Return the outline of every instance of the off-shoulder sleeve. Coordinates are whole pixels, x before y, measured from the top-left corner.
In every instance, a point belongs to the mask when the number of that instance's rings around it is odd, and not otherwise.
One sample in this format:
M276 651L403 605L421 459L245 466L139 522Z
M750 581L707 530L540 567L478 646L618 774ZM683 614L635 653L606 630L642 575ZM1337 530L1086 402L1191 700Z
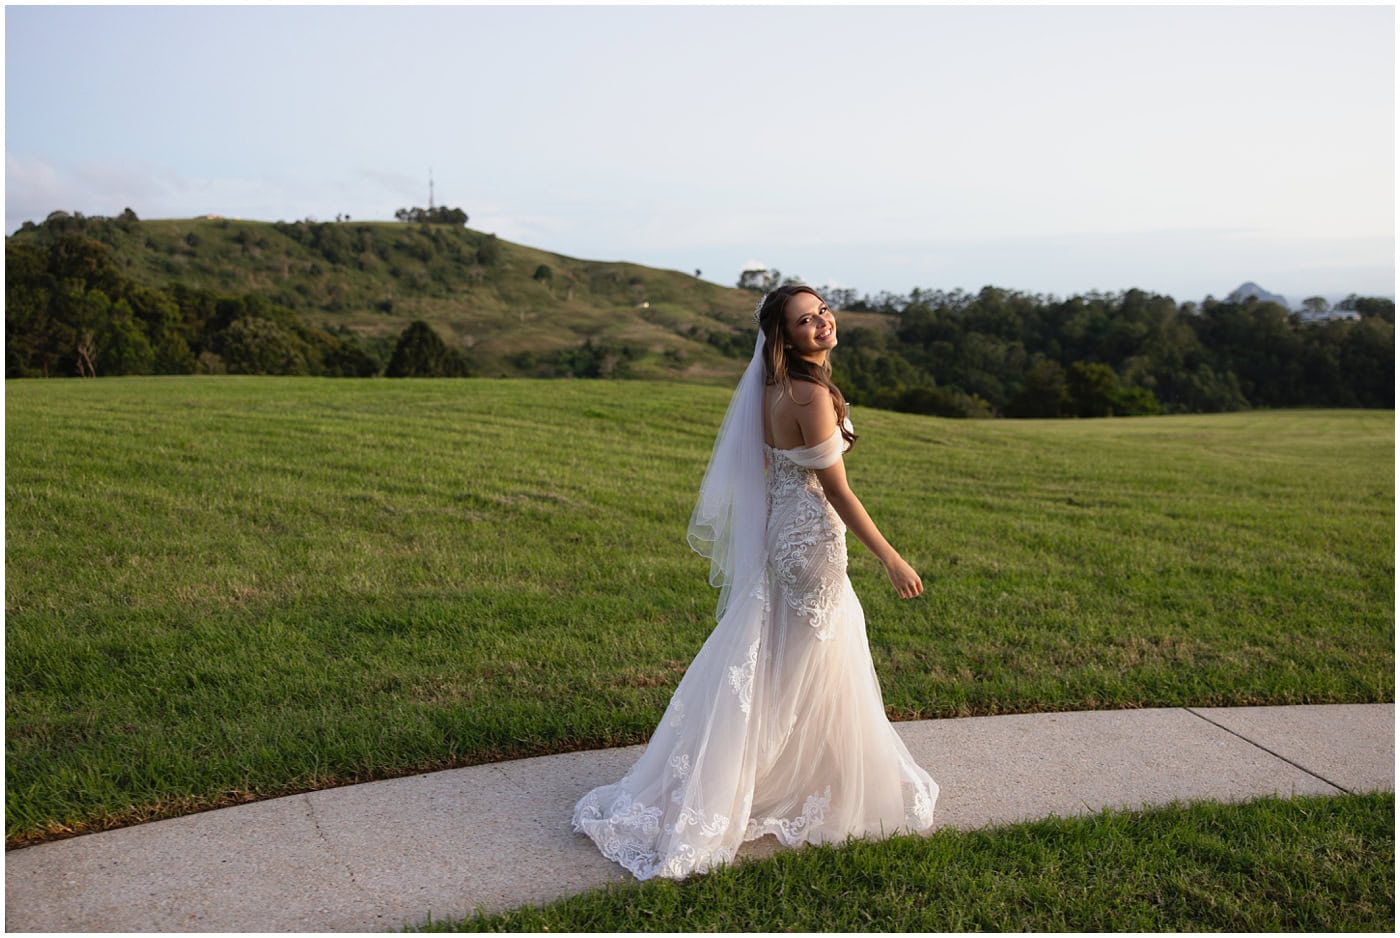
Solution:
M844 452L844 440L838 427L828 439L821 443L805 447L783 451L785 456L793 462L805 468L824 469L836 463Z

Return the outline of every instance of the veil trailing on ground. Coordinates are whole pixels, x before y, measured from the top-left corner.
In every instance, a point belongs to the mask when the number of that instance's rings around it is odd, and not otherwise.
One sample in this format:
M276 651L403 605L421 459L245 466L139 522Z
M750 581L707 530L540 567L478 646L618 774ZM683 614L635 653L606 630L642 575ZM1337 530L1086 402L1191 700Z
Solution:
M762 359L763 337L760 331L753 356L733 396L720 428L687 532L688 544L712 562L708 581L720 589L716 625L681 680L643 755L619 782L593 789L575 805L573 828L589 835L604 855L622 864L641 880L658 875L679 878L732 859L747 830L757 768L760 736L750 725L751 716L764 712L764 682L758 664L769 603L766 567L767 496L762 427L765 376Z
M711 560L709 583L720 589L715 619L722 620L735 587L747 593L764 571L766 505L765 468L763 444L763 410L766 379L763 361L764 333L759 329L751 361L740 380L721 425L688 527L687 541L695 551Z

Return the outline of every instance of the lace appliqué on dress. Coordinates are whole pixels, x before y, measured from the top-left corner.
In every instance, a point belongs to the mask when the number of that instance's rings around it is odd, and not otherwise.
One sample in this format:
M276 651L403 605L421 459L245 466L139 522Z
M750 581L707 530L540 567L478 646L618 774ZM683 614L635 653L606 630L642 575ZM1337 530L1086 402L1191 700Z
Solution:
M670 799L673 804L680 804L684 799L686 788L683 784L690 774L690 756L686 753L674 753L668 760L668 765L672 770L672 777L677 783L671 792Z
M906 821L911 830L921 831L933 826L933 802L927 789L920 785L905 783Z
M675 831L682 834L687 826L699 826L701 834L705 836L717 837L722 835L728 828L730 820L727 816L716 814L712 815L709 821L705 820L704 813L695 808L687 807L682 809L675 824Z
M810 794L805 801L801 815L793 819L779 817L751 818L745 832L745 840L751 840L772 833L789 848L812 838L811 834L824 824L826 810L830 805L832 797L831 787L827 786L823 792Z
M590 792L575 806L574 831L589 834L603 855L626 868L639 879L648 879L659 874L672 878L682 878L693 873L701 873L733 859L736 848L721 845L709 850L700 849L688 844L673 844L671 856L663 858L656 849L660 827L661 809L644 805L625 792L617 796L605 814L601 809L595 792ZM730 818L715 813L706 820L704 812L690 807L682 809L673 828L678 834L690 827L698 827L701 836L720 837L729 828Z
M770 463L770 506L782 506L786 519L773 544L770 562L777 588L787 606L813 628L818 639L824 641L832 637L834 614L841 602L846 572L845 525L825 498L814 470L792 463L778 450Z
M645 806L624 792L615 799L604 816L595 791L585 796L576 806L573 824L575 831L588 834L595 842L603 855L626 868L641 880L655 875L659 868L658 858L653 846L659 833L661 812L660 808Z
M757 638L749 648L745 662L741 665L730 666L728 673L731 690L738 696L740 709L746 715L750 714L753 680L756 668L759 644Z
M707 852L699 850L689 845L677 845L674 854L663 864L658 864L657 870L661 875L674 879L682 879L693 874L704 873L717 866L731 862L737 850L730 848L720 848Z

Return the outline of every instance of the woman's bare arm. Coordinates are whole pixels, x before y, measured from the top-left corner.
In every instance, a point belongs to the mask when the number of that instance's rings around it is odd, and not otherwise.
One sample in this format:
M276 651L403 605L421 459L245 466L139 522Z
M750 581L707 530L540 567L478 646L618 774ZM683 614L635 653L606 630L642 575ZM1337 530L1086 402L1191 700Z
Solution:
M847 482L843 459L824 469L817 470L817 475L827 499L850 531L884 566L891 582L900 598L912 598L922 594L923 586L918 574L885 539ZM836 416L828 393L813 394L806 402L794 402L797 419L802 433L804 445L811 446L829 439L837 429Z
M834 464L816 472L826 497L848 528L882 563L892 584L901 598L912 598L922 594L923 586L917 573L885 539L847 482L843 460L839 459Z

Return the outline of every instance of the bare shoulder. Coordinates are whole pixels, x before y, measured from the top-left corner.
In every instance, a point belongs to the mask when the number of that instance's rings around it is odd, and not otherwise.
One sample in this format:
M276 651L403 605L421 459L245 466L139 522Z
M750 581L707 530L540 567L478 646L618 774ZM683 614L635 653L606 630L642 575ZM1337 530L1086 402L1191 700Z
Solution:
M834 397L826 387L809 382L793 382L792 406L794 418L800 427L804 445L810 446L827 440L837 428L837 422Z

